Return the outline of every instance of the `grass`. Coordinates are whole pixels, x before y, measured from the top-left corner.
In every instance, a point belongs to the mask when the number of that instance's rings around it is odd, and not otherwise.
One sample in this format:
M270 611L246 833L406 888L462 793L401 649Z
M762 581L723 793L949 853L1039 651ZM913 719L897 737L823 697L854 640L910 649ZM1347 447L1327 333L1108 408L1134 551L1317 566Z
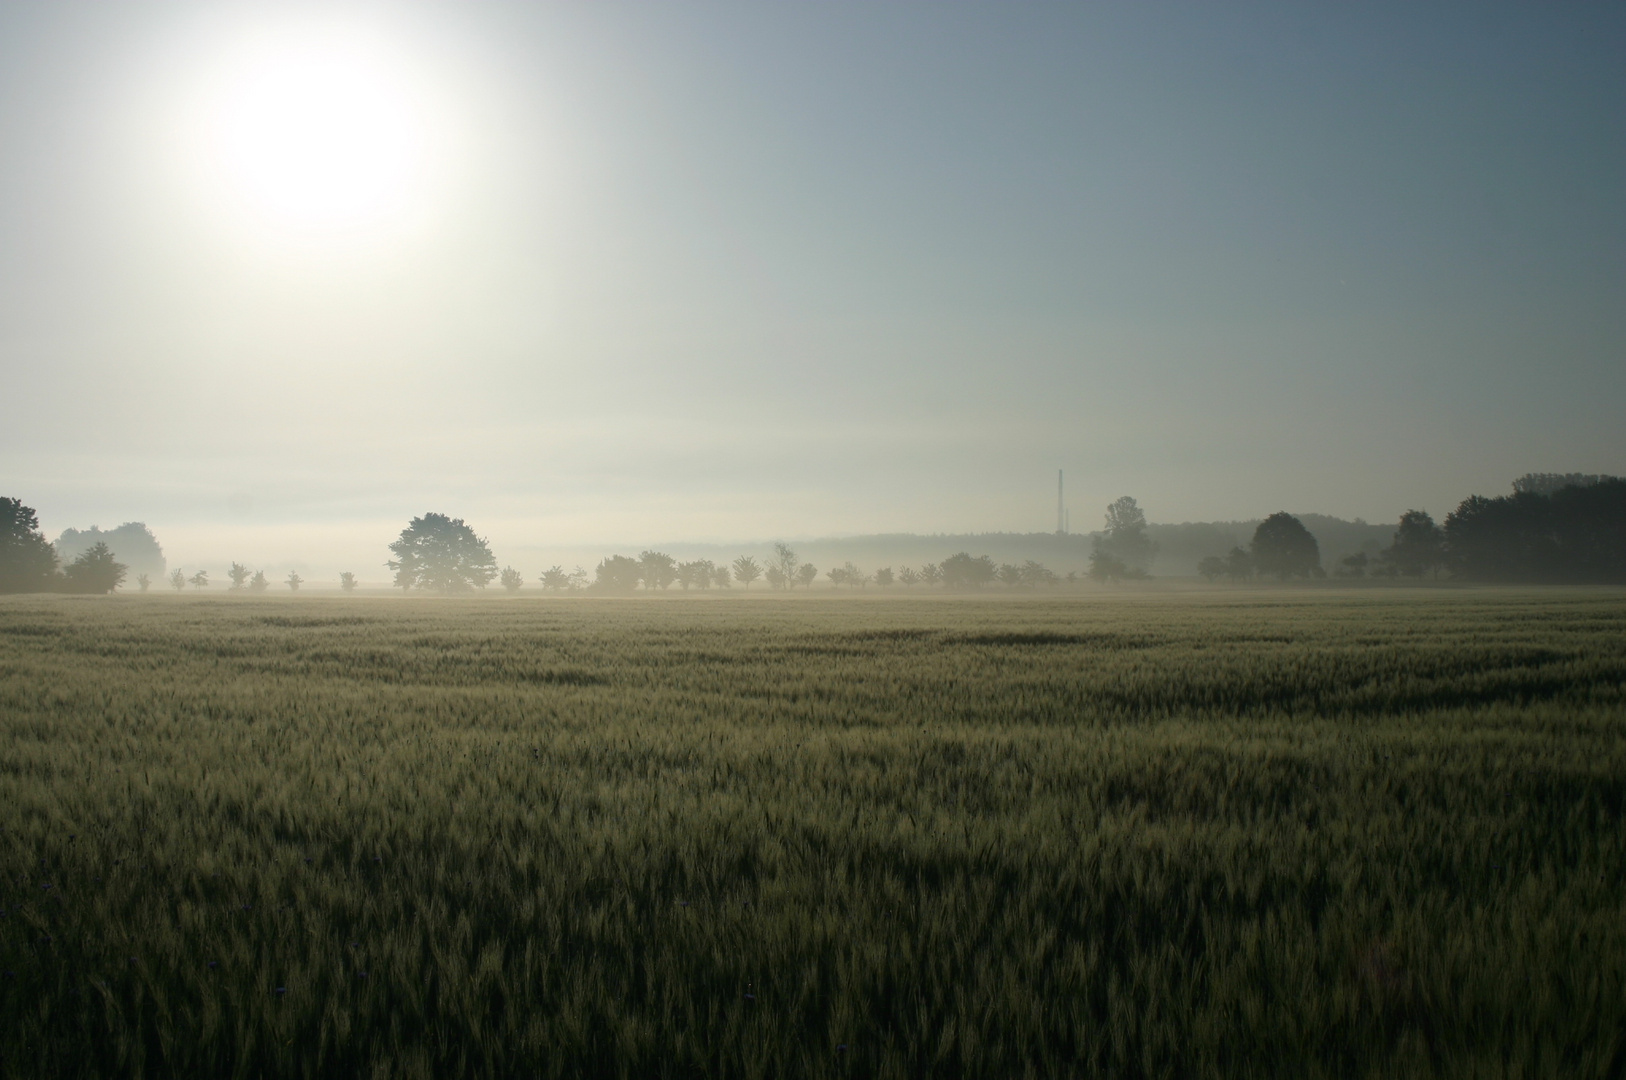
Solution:
M1626 596L1617 591L1239 591L1044 599L750 599L503 601L6 597L0 623L0 1076L1303 1076L1622 1076L1626 1069Z

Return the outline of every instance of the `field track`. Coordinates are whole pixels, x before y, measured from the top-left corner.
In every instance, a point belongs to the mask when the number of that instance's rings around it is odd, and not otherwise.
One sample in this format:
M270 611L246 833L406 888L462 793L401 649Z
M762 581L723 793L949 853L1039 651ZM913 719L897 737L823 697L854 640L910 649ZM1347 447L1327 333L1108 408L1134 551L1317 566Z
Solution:
M589 600L166 596L0 597L0 1076L1233 1077L1626 1076L1626 591L1369 589L1087 593L1028 598L707 596Z

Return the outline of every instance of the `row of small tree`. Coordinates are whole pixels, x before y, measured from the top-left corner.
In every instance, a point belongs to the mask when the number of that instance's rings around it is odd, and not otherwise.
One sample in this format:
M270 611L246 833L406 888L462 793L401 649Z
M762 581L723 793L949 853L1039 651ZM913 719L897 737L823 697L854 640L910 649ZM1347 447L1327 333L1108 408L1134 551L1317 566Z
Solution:
M543 590L558 593L585 591L613 594L666 590L676 585L684 591L751 586L759 580L774 589L810 588L820 575L817 566L801 560L794 548L782 542L774 544L772 556L762 561L745 554L724 565L705 558L681 562L665 552L645 550L636 558L613 554L600 562L591 577L581 566L570 572L554 565L539 576ZM386 564L395 573L393 585L407 591L416 590L451 593L484 588L493 581L515 594L527 584L522 572L510 566L499 570L487 543L462 520L432 513L413 519L389 548L395 557ZM941 562L894 570L889 565L868 574L849 561L824 573L832 586L853 589L875 586L975 588L997 582L1011 586L1054 586L1061 582L1056 574L1037 562L997 565L988 557L959 553Z
M261 594L269 590L271 582L263 570L250 570L247 565L233 561L227 573L229 582L228 591ZM190 584L196 591L210 587L210 581L207 569L201 569L188 576L183 569L177 568L168 575L167 582L175 591L181 592ZM288 576L281 582L293 593L297 593L306 580L295 570L291 570ZM340 575L340 587L346 592L353 592L358 583L353 573L347 572ZM142 591L147 591L147 583L144 574L138 581Z

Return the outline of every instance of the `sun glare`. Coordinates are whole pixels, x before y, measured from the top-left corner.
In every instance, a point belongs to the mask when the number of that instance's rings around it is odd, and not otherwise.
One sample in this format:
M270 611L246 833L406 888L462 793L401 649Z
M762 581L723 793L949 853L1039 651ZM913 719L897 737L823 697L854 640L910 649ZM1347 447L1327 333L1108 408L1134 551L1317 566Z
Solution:
M365 50L331 43L290 45L251 54L232 70L214 118L215 154L226 178L246 202L279 225L301 228L341 227L366 223L406 210L420 187L426 162L422 116L406 83Z

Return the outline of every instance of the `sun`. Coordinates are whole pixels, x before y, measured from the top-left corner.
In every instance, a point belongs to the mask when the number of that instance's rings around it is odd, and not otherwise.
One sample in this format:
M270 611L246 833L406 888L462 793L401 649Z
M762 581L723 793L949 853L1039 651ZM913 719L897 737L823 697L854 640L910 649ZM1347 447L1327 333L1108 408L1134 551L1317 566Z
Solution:
M424 180L426 149L423 116L409 84L367 50L344 42L308 42L261 49L238 59L224 85L212 123L215 158L235 194L261 215L282 226L319 229L359 225L397 214L410 207Z

